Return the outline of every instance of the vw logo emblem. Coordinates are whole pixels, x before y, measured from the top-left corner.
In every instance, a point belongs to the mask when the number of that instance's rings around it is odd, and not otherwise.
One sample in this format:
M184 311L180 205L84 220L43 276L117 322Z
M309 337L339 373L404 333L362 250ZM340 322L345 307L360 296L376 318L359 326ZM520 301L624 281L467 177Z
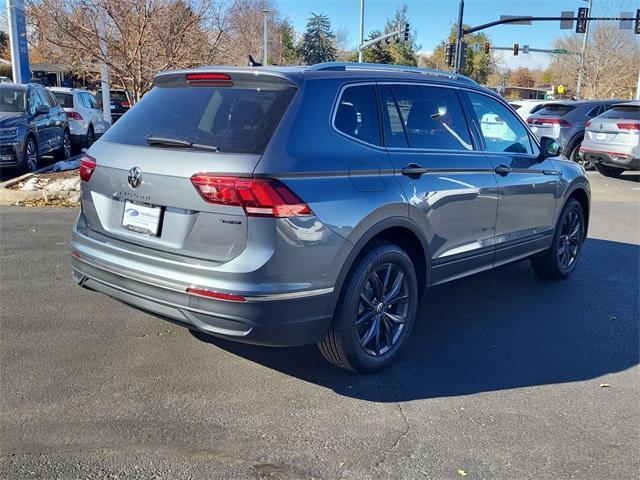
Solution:
M131 188L135 189L136 188L140 185L141 181L141 172L139 168L140 167L132 167L128 172L128 182Z

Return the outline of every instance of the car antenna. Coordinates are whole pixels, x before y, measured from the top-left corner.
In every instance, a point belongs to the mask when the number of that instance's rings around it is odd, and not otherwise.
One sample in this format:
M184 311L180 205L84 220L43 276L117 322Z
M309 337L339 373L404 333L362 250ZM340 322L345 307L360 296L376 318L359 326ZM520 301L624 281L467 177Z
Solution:
M258 63L249 53L248 58L248 66L252 67L256 67L263 66L262 63Z

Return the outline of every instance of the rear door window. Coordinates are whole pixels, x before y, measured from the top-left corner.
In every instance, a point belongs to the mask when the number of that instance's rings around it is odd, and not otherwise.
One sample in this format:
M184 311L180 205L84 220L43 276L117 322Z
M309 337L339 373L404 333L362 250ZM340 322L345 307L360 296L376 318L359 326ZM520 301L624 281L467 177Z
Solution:
M296 89L288 84L263 82L258 85L255 81L245 89L235 81L233 86L187 86L179 82L174 86L159 85L155 87L123 117L108 130L104 137L106 141L134 145L148 145L146 137L158 137L217 147L220 152L258 154L263 152L292 98Z
M340 101L336 110L334 120L334 125L337 130L349 136L373 145L380 145L380 134L379 117L375 89L375 85L359 85L348 87L344 90L341 96Z
M389 119L385 121L385 125L389 124L391 128L386 136L389 146L393 146L399 142L398 121L404 130L409 148L448 150L472 150L473 146L468 128L457 94L454 89L415 85L391 85L389 88L397 109L390 108L390 101L389 97L385 100L387 107L384 113L389 115Z

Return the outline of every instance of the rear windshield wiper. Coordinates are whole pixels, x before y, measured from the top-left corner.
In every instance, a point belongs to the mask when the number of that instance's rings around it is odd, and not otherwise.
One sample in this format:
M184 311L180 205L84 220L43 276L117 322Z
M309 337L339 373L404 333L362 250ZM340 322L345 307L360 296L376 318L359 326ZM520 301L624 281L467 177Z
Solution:
M151 136L144 138L148 144L153 146L153 145L173 147L188 148L218 152L219 148L215 146L211 145L207 145L194 143L179 139L175 139L163 137Z

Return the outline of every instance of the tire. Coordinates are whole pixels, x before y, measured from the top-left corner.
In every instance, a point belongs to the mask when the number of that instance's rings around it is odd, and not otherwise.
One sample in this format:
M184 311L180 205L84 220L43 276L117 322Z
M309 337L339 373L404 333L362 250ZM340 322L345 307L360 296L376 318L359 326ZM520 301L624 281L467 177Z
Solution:
M95 142L95 133L92 125L91 124L88 128L86 138L85 146L88 148Z
M595 166L596 170L601 174L607 177L615 178L620 176L626 169L621 168L604 165L600 163L596 163Z
M35 138L31 135L29 135L26 140L24 145L23 160L25 170L29 172L35 172L39 167L39 160L37 144Z
M585 238L585 221L584 212L580 203L571 197L566 203L559 218L554 234L552 247L543 255L532 258L531 264L534 271L540 278L557 280L567 278L574 270L579 260Z
M569 157L570 160L579 164L582 165L585 170L589 170L593 169L593 165L590 161L580 158L579 153L580 148L582 141L580 140L574 145Z
M61 147L55 152L55 158L59 160L66 160L70 158L71 154L71 139L69 130L65 129L63 133L63 143Z
M414 324L418 301L418 289L416 272L412 261L404 251L395 245L384 243L376 243L359 260L352 269L344 284L331 326L326 336L318 345L320 352L331 363L343 369L364 373L379 371L393 362L402 351L407 342ZM388 296L388 302L380 302L378 298Z

